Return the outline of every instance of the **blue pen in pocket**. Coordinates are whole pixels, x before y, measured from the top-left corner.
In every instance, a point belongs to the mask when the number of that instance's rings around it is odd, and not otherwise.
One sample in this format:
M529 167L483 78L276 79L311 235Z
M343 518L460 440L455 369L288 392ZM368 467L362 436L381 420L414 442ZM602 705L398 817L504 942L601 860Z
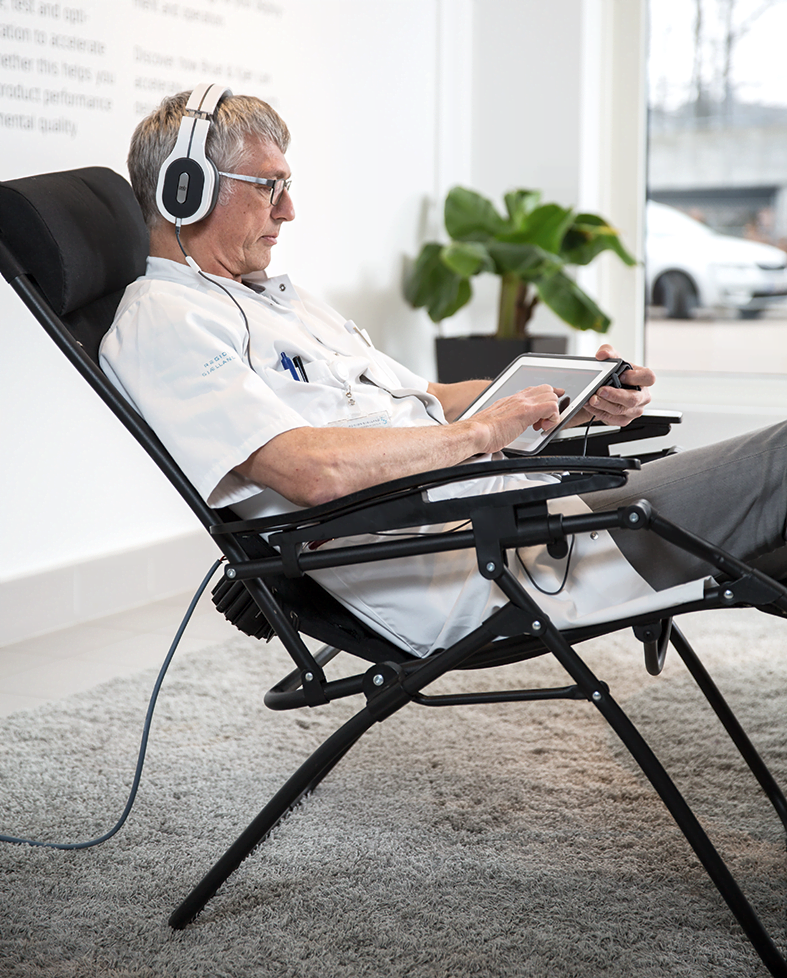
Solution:
M286 353L282 352L281 355L281 362L284 369L289 371L294 379L299 382L301 379L292 360L288 357Z

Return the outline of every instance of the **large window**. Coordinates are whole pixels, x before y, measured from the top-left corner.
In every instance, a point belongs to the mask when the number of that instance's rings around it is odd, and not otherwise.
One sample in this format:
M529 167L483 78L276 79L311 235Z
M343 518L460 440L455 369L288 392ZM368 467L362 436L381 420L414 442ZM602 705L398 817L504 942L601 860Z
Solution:
M648 198L646 224L647 321L646 344L648 362L657 369L675 369L677 356L682 369L694 372L787 373L787 72L784 67L784 40L787 36L787 0L650 0Z

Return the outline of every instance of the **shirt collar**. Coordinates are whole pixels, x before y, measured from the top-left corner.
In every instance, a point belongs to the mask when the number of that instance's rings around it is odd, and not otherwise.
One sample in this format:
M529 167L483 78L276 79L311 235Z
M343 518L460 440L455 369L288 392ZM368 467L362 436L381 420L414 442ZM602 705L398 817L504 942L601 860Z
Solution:
M275 303L281 304L298 300L299 295L286 274L269 277L263 269L249 274L242 282L204 273L207 278L215 281L223 287L235 291L251 291ZM143 278L156 278L196 287L212 288L204 278L186 264L159 257L149 256L147 260L146 272Z

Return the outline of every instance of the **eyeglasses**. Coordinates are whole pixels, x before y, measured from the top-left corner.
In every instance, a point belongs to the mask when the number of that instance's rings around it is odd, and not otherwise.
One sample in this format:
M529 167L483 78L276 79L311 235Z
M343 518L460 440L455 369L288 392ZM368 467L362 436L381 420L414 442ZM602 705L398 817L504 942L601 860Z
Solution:
M236 174L218 171L220 175L229 178L270 188L270 203L272 207L277 205L285 189L289 191L292 181L279 178L274 179L257 177L246 175Z

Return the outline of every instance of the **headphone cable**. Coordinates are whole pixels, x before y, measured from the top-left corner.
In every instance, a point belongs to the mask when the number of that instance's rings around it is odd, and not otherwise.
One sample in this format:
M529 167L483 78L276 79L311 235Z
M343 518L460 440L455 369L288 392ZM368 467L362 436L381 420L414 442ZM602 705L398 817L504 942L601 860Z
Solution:
M251 369L251 343L250 328L248 319L243 309L237 300L226 287L205 273L199 266L193 257L186 252L180 237L181 222L179 218L175 223L176 240L187 264L199 275L208 282L223 291L231 300L234 303L240 314L246 331L246 347L245 354L248 365Z

